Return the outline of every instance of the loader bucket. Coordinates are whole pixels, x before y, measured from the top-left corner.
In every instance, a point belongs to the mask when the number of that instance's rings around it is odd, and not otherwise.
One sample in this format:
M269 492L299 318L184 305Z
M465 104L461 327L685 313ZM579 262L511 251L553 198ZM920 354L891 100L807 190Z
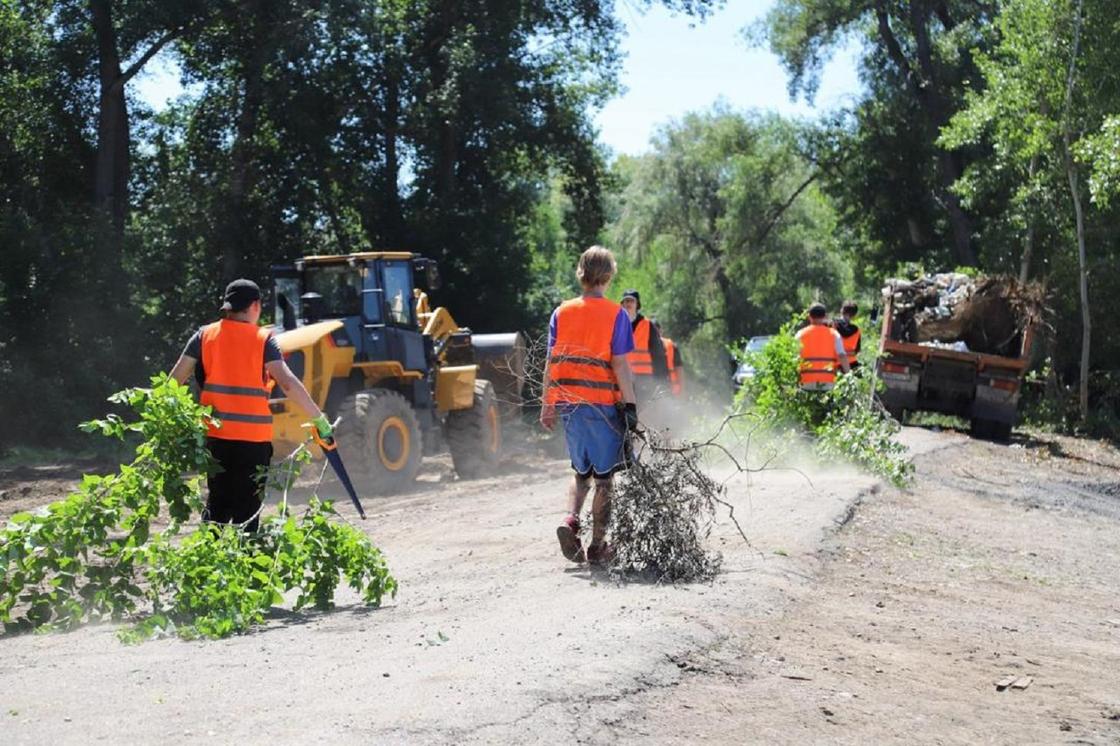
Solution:
M471 339L475 360L479 367L478 376L492 383L503 412L506 416L517 416L523 403L523 389L525 381L525 368L528 350L524 336L519 332L496 334L472 334Z

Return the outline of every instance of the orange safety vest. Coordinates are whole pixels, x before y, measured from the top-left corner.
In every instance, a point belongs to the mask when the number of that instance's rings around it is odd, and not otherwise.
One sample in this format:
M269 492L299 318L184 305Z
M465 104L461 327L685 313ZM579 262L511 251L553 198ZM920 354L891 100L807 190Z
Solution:
M264 352L266 343L271 333L269 329L242 322L225 319L203 327L201 342L201 361L205 378L200 399L201 404L212 407L214 416L220 420L220 426L209 425L208 437L255 442L272 441L272 416L269 406L269 395L266 385L267 375L264 371Z
M675 347L674 341L666 337L662 337L666 355L667 366L669 371L669 378L671 389L673 396L680 396L683 390L683 385L681 376L681 372L677 365Z
M549 359L549 384L546 394L546 403L599 404L612 405L621 400L621 393L611 365L611 343L616 320L621 309L620 305L604 298L588 297L569 300L560 305L556 313L556 336Z
M839 360L835 347L834 330L824 325L811 325L797 334L800 342L800 382L802 387L817 389L830 388L835 382Z
M857 328L854 333L847 337L841 336L844 348L850 365L856 364L858 355L857 349L861 336L861 331Z
M628 359L632 373L636 376L653 376L652 356L649 347L651 325L648 319L643 318L633 330L634 348L632 352L628 354Z

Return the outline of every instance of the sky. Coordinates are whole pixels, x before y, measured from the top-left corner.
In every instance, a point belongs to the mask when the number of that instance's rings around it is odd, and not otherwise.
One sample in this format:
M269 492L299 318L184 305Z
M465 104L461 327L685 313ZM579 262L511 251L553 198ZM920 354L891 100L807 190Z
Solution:
M630 0L620 0L616 7L628 30L622 44L625 57L621 79L626 91L594 115L601 139L614 153L636 155L648 150L650 138L658 128L690 111L706 110L720 100L735 109L773 110L786 115L813 117L853 101L860 88L857 73L858 49L853 45L839 51L826 66L813 107L803 101L791 102L787 90L787 78L776 57L764 48L752 48L742 36L742 30L764 16L775 0L727 0L726 6L701 24L686 16L674 15L659 5L642 14ZM158 109L182 92L176 68L165 53L152 61L137 80L139 97Z
M825 68L814 106L790 100L787 89L788 80L775 55L763 48L752 48L742 36L742 30L764 16L775 0L728 0L725 7L702 24L656 5L643 15L632 3L622 0L617 9L629 32L622 45L626 56L620 82L628 89L624 95L610 101L596 117L601 140L616 153L638 154L647 150L650 138L657 128L690 111L707 109L721 99L735 109L773 110L785 115L814 116L852 101L860 89L857 73L857 46L840 49Z

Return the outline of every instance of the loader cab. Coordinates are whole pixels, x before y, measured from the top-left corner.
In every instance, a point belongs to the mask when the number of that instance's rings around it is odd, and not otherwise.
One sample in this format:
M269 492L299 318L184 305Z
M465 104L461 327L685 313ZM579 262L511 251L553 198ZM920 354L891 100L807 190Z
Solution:
M432 260L404 252L370 252L340 256L311 256L300 259L294 265L273 267L274 287L274 317L279 330L286 331L328 320L341 320L344 326L331 334L335 345L355 347L355 363L397 361L406 370L428 372L431 358L419 326L414 291L414 287L433 288L439 285L438 265Z

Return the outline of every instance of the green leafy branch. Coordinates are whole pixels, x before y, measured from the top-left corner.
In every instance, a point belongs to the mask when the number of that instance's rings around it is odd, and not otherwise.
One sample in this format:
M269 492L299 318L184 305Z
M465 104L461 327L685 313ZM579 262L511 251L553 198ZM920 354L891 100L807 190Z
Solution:
M180 539L181 526L202 509L202 480L214 466L205 444L208 409L197 405L187 388L163 375L153 378L152 387L128 389L113 396L110 401L131 407L139 418L131 423L114 414L82 425L84 430L122 439L139 435L135 458L110 476L86 476L73 494L38 511L15 514L0 535L0 621L7 632L64 630L101 619L119 620L149 614L120 636L129 642L172 631L185 638L226 636L260 623L271 608L282 603L288 591L298 591L294 607L329 608L342 578L370 605L378 605L385 594L395 594L396 585L379 550L356 528L331 518L337 516L330 504L313 498L302 517L289 515L286 491L309 456L304 448L289 458L280 482L285 498L278 514L265 518L258 533L248 536L235 527L204 526ZM166 508L167 527L153 534L152 527Z
M913 465L908 456L908 449L896 439L900 427L877 402L873 394L874 381L870 365L866 364L853 373L839 376L833 389L827 392L811 392L800 389L800 346L794 335L797 318L783 326L761 351L750 353L734 351L740 359L754 368L754 375L748 378L736 396L736 410L752 412L771 434L793 438L800 434L812 435L817 455L826 461L841 459L857 465L899 486L907 485L913 476Z

